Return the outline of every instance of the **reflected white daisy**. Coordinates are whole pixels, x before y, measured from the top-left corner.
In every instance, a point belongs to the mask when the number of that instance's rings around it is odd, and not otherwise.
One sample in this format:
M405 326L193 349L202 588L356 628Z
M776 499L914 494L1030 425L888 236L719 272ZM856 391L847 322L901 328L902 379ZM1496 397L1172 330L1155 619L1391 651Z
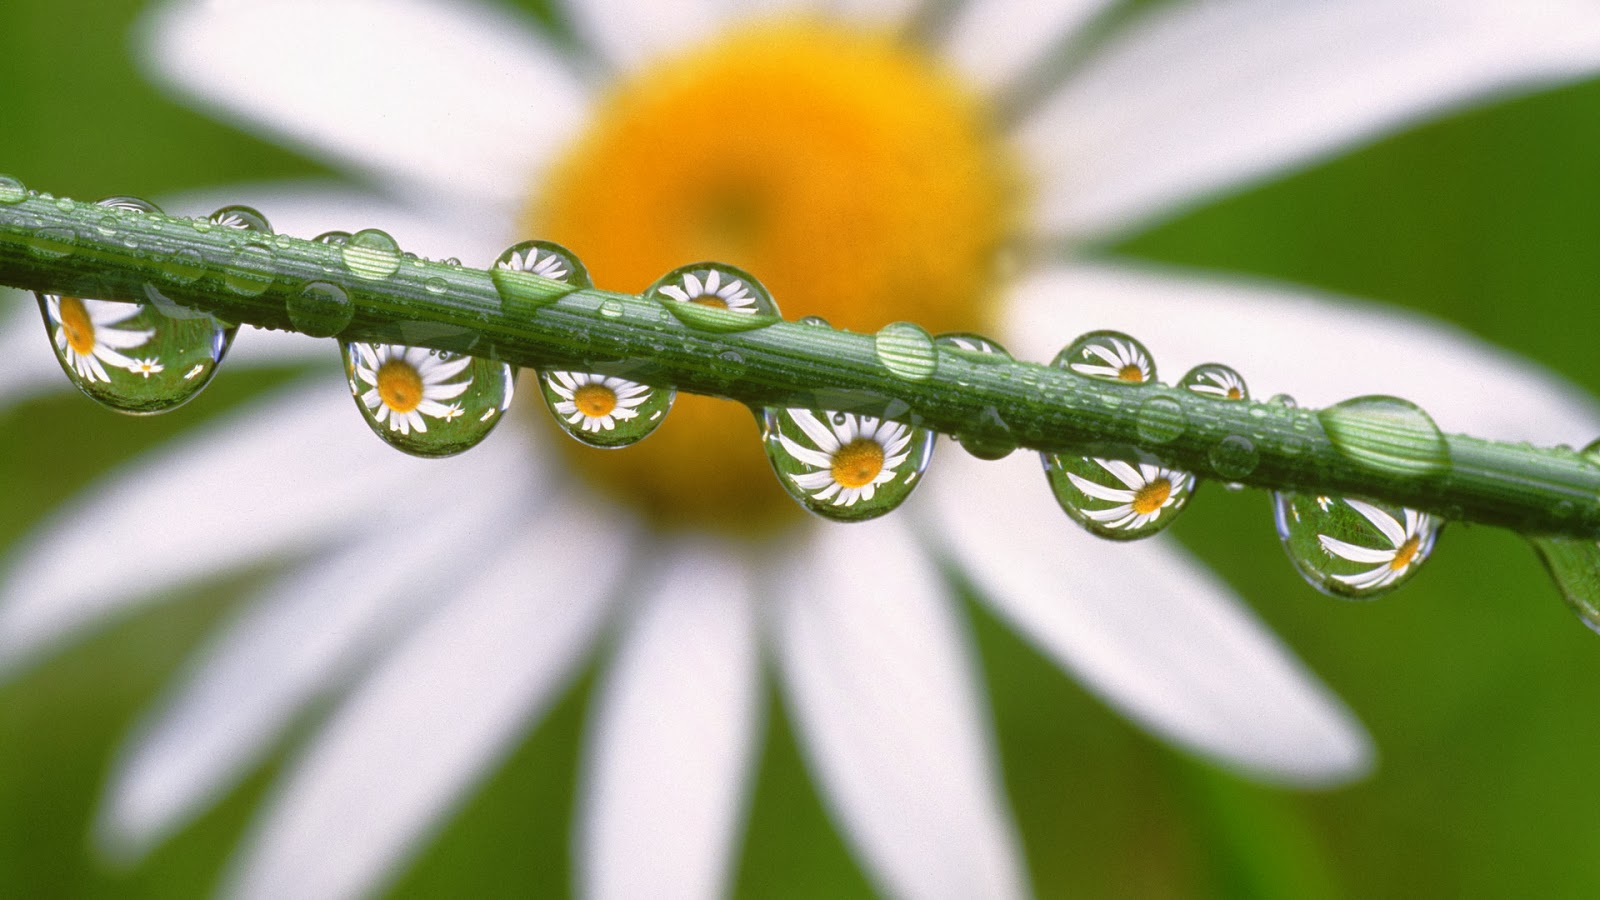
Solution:
M129 367L130 371L143 376L148 379L152 374L163 372L165 368L155 357L134 359Z
M1082 361L1070 363L1069 368L1073 371L1087 375L1137 383L1148 381L1152 376L1154 369L1151 359L1135 345L1120 338L1110 337L1092 341L1086 344L1079 355Z
M1371 523L1389 544L1387 548L1373 548L1354 544L1323 534L1317 536L1321 547L1331 555L1354 563L1373 564L1375 568L1349 575L1332 575L1334 579L1356 589L1365 590L1382 588L1401 579L1414 566L1419 565L1430 555L1441 521L1432 515L1407 508L1404 512L1404 524L1385 511L1367 502L1344 498L1343 502Z
M70 296L45 295L47 314L53 328L53 342L60 357L70 369L87 381L109 382L106 365L138 372L135 362L121 352L143 346L155 333L154 329L144 330L113 327L140 314L144 308L137 304L79 298Z
M1186 387L1193 392L1234 400L1241 399L1246 396L1246 387L1241 377L1231 369L1216 367L1207 369Z
M359 400L372 414L375 421L403 434L428 431L425 417L449 421L462 413L460 405L445 403L463 394L472 384L472 376L459 381L451 381L471 365L471 356L461 355L448 359L437 352L423 348L353 342L353 375L358 382Z
M565 280L569 273L567 261L558 254L546 250L542 255L538 247L528 247L513 252L508 259L497 262L499 268L518 270L553 280Z
M1093 461L1123 484L1125 488L1113 488L1102 485L1071 472L1066 473L1072 484L1089 497L1116 504L1104 509L1079 509L1082 515L1109 528L1118 529L1140 529L1160 518L1164 511L1185 497L1194 480L1193 474L1145 463L1136 465L1122 460L1094 458Z
M660 292L679 302L686 302L723 309L743 314L755 314L759 311L755 297L741 279L728 277L713 268L700 273L688 272L683 274L680 283L663 285L659 288Z
M927 502L868 524L814 526L777 487L742 407L684 395L651 440L629 451L551 461L552 447L513 427L458 460L420 464L349 430L343 385L313 382L91 488L90 501L35 533L0 588L0 663L17 664L67 635L194 579L317 547L216 638L131 740L106 794L101 839L133 856L146 851L254 769L314 709L333 709L287 762L224 887L233 894L348 895L376 891L554 702L610 626L617 635L590 711L572 853L579 894L727 894L771 677L828 811L875 888L887 895L1017 896L1031 890L960 605L938 574L959 567L980 599L1092 692L1161 738L1256 777L1295 784L1346 781L1367 769L1371 753L1359 725L1223 584L1169 540L1113 548L1069 522L1022 455L990 464L948 452L918 490ZM421 253L489 259L531 234L570 246L605 287L637 292L690 259L719 259L757 274L793 317L814 314L861 332L903 319L939 332L991 328L1021 358L1046 359L1085 327L1122 329L1174 359L1228 358L1312 401L1386 390L1399 382L1449 428L1554 442L1600 431L1600 417L1561 382L1437 322L1303 291L1090 258L1095 248L1215 196L1477 98L1572 78L1600 67L1600 11L1562 2L1176 0L1097 22L1106 2L970 0L950 7L939 32L906 28L907 5L792 3L805 17L749 23L714 1L595 0L564 5L576 39L563 50L503 9L421 0L224 4L169 2L149 23L148 65L180 94L383 188L229 190L224 203L251 202L289 234L381 226ZM400 493L460 522L430 531L403 560L365 526ZM151 508L208 514L203 540L160 533L108 550L103 533L146 523ZM1014 82L1042 88L1005 124L989 114ZM254 335L253 345L321 358L327 347ZM1351 370L1348 347L1361 346L1390 364ZM720 278L710 295L742 306L754 303ZM706 295L709 277L676 285L684 302ZM1004 279L1003 255L1033 266ZM136 563L144 574L135 596L123 573Z
M561 399L553 405L553 410L569 424L589 432L612 431L619 421L630 421L639 415L637 408L648 400L651 390L649 386L613 376L567 371L550 371L547 384Z
M813 443L809 448L779 431L778 438L787 453L813 471L785 475L797 486L817 500L829 501L836 506L854 506L858 501L872 501L878 487L894 479L910 456L911 428L899 422L845 413L831 413L826 425L813 412L803 409L790 409L785 412Z

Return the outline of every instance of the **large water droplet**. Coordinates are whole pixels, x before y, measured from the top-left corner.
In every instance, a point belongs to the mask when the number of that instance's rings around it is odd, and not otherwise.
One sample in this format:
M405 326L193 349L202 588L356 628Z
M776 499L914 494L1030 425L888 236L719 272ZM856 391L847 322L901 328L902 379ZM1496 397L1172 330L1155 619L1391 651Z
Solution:
M1389 504L1327 496L1273 492L1272 497L1276 527L1290 560L1310 585L1327 594L1354 599L1368 599L1392 590L1415 575L1432 551L1442 520L1432 515Z
M25 186L20 180L8 175L0 175L0 204L13 205L21 202L27 198L28 192Z
M832 520L850 522L875 518L896 509L910 494L931 461L935 435L931 430L876 417L836 411L797 409L766 409L761 412L763 440L768 457L783 488L809 511Z
M986 434L973 434L957 433L953 437L968 453L977 458L987 460L997 460L1008 455L1016 449L1017 443L1011 435L1011 429L994 407L987 407L979 412L983 422L994 430ZM997 342L985 336L973 333L947 333L934 338L934 345L980 354L1000 363L1012 360L1011 354Z
M1151 397L1140 405L1135 423L1137 432L1143 440L1153 444L1168 443L1182 436L1187 428L1187 416L1179 402L1169 397Z
M1249 392L1244 380L1237 371L1225 365L1214 363L1207 363L1195 367L1183 376L1178 385L1192 392L1221 399L1232 400L1249 400Z
M577 289L592 287L593 283L586 268L574 253L553 242L529 240L513 245L502 252L491 267L490 275L507 310L520 310L530 312L555 301Z
M37 293L38 301L55 354L72 383L87 395L110 408L129 414L156 414L174 409L196 396L210 380L237 330L210 316L187 311L167 302L180 315L169 315L156 304L119 302ZM111 209L145 213L160 212L155 206L137 198L113 197L99 203Z
M266 291L276 278L272 252L263 244L247 244L234 250L227 260L223 275L224 286L231 292L248 297L258 296ZM235 205L216 210L207 218L212 225L269 236L273 234L271 227L262 214L250 207Z
M417 457L443 457L460 453L480 443L497 424L513 400L514 370L506 363L426 348L356 342L340 342L347 378L358 408L374 433L393 446Z
M1068 515L1092 533L1115 540L1131 540L1149 536L1165 528L1173 522L1194 493L1196 482L1192 474L1147 463L1131 463L1127 461L1046 453L1041 454L1047 478L1057 502Z
M398 245L390 235L379 229L367 229L355 233L338 245L345 265L355 276L369 280L382 280L394 274L399 268L401 257Z
M1229 479L1240 479L1249 476L1256 468L1259 463L1259 452L1252 441L1243 435L1227 435L1211 448L1208 454L1208 459L1217 475Z
M286 312L291 322L300 332L313 337L330 337L337 334L349 325L353 317L353 307L346 292L338 285L326 282L311 282L286 301Z
M661 277L644 292L643 296L661 303L673 315L690 327L710 332L725 333L749 330L780 322L778 306L764 286L743 270L723 264L706 262L680 267Z
M937 366L937 352L934 341L926 331L919 326L908 322L895 322L883 327L874 335L874 350L879 362L894 375L912 381L922 381L932 376Z
M657 388L618 377L591 373L556 370L540 372L540 381L545 401L563 430L581 443L601 449L616 449L634 444L651 434L664 421L677 395L671 388Z
M1426 412L1415 404L1401 398L1385 396L1366 396L1348 400L1319 412L1318 417L1333 446L1346 457L1386 473L1412 476L1429 474L1444 470L1449 464L1448 449L1442 433Z
M1057 354L1051 365L1089 377L1132 384L1150 383L1156 379L1156 369L1152 356L1140 342L1125 334L1114 331L1094 331L1081 336Z

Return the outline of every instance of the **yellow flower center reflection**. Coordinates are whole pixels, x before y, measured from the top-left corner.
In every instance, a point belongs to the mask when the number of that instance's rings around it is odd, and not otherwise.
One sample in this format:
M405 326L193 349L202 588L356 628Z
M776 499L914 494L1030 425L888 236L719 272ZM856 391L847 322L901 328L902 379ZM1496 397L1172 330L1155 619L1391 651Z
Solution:
M59 302L60 322L67 343L78 355L88 355L92 353L96 343L94 326L90 316L82 300L76 297L62 296Z
M602 384L590 383L578 387L573 393L573 403L583 415L593 418L599 418L610 414L617 407L617 396L613 391Z
M882 470L885 459L882 446L872 439L858 439L841 447L833 456L831 470L833 480L844 488L860 488L873 482Z
M1131 504L1133 511L1141 515L1148 515L1161 509L1171 495L1172 489L1171 482L1165 478L1159 478L1152 481L1135 491Z
M376 372L376 386L382 402L391 409L400 413L409 413L419 406L424 396L423 380L417 370L403 359L389 359Z
M788 319L819 314L837 327L870 332L893 320L914 320L933 331L986 329L1003 251L1016 235L1018 190L1013 169L977 98L916 48L888 38L815 24L782 23L724 33L714 44L662 61L617 86L524 217L523 231L564 244L583 259L600 287L637 293L675 266L709 259L745 268L767 285ZM658 431L636 447L613 452L592 451L565 440L578 471L666 526L711 527L741 531L782 523L798 511L768 467L751 413L735 403L683 395Z
M1420 536L1412 536L1403 542L1397 550L1393 559L1389 564L1391 571L1400 572L1407 568L1417 554L1420 548Z

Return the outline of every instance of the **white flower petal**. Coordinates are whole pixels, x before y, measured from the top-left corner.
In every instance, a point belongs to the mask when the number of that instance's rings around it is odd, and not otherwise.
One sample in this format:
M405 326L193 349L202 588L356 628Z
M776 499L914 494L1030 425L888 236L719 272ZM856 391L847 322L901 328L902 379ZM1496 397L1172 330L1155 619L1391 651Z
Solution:
M1229 0L1222 2L1159 5L1097 53L1025 124L1019 136L1029 156L1043 166L1043 181L1059 187L1040 199L1044 226L1072 237L1104 237L1196 203L1210 195L1326 156L1467 102L1577 79L1600 69L1600 7L1587 0L1475 0L1342 0L1338 3Z
M1300 288L1129 265L1066 265L1040 271L1023 280L1007 308L1004 332L1019 358L1049 359L1057 348L1088 328L1118 328L1140 338L1168 371L1181 371L1200 362L1221 360L1242 372L1261 397L1287 391L1304 406L1324 406L1361 394L1395 394L1420 404L1445 432L1465 432L1483 438L1583 445L1600 431L1600 408L1580 389L1540 367L1439 320L1421 314Z
M1321 546L1327 551L1352 562L1370 564L1389 564L1396 556L1395 549L1379 550L1353 544L1325 535L1318 534L1318 539Z
M711 897L726 895L762 713L756 610L749 567L719 542L684 540L663 547L663 563L640 580L646 593L623 633L592 710L576 833L579 895L597 899L660 896Z
M665 54L700 44L709 36L718 33L737 4L728 0L677 0L671 4L650 0L566 0L561 4L576 30L606 63L624 70L637 68Z
M441 606L436 615L413 632L350 696L296 762L258 820L231 872L225 894L236 897L344 897L371 893L412 853L436 820L506 753L566 684L605 619L610 597L629 559L633 535L593 503L560 498L526 530L506 543L500 556ZM551 575L572 558L585 559L584 578L559 579Z
M519 201L526 186L538 183L540 170L583 121L586 98L570 70L530 24L503 9L465 0L447 3L424 0L277 0L271 4L184 0L161 7L146 20L142 58L157 80L246 125L267 129L315 154L394 183L407 194L497 208Z
M451 496L477 468L454 461L418 460L393 451L366 431L343 382L318 376L280 392L276 398L179 437L174 447L163 447L91 485L14 550L0 584L0 671L10 670L77 629L130 608L194 579L280 556L324 548L345 536L344 529L402 497L420 506Z
M45 330L33 297L22 292L0 287L0 359L5 359L5 377L0 379L0 410L36 395L54 390L68 388L70 383L51 348L49 333Z
M789 548L789 565L775 575L774 646L788 707L809 762L829 806L879 890L890 897L1003 897L1027 894L1027 882L1009 813L1002 797L978 675L959 615L934 567L911 540L899 518L815 529L811 544Z
M1349 712L1295 660L1214 575L1161 536L1135 544L1111 544L1087 534L1060 511L1039 478L1036 465L1022 453L992 464L949 453L922 491L932 497L948 547L995 610L1104 699L1156 733L1267 780L1307 783L1344 781L1364 773L1372 763L1370 743Z
M263 757L306 705L333 691L366 666L375 652L408 629L480 556L538 501L531 468L494 452L480 456L480 478L496 481L496 492L468 492L433 516L398 522L331 559L314 561L275 584L197 654L188 674L159 708L148 715L123 753L108 789L98 828L103 842L118 857L139 857L203 809Z
M1116 0L971 0L961 5L948 30L944 54L978 86L991 91L1008 85L1051 50L1072 39L1072 35Z

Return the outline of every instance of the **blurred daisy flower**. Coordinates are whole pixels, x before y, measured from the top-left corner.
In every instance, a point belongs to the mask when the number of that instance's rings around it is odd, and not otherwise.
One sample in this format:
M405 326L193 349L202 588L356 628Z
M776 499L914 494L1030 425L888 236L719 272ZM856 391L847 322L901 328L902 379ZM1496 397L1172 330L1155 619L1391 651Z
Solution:
M867 524L824 526L806 520L772 477L749 413L733 404L684 395L658 432L629 451L602 454L550 433L540 403L471 454L438 463L405 458L366 433L340 380L322 374L104 479L18 547L0 591L0 662L13 671L54 644L183 584L267 559L292 559L286 572L199 652L185 677L137 729L111 779L100 823L103 844L135 857L183 825L259 763L316 703L333 708L289 763L227 876L240 895L340 896L382 885L546 710L606 632L615 636L590 713L573 859L585 895L716 894L726 889L762 718L763 678L775 679L830 812L874 885L895 896L1006 896L1030 891L962 610L934 560L951 560L996 613L1108 702L1163 739L1261 779L1298 784L1339 783L1369 768L1369 742L1348 713L1210 572L1164 538L1118 547L1085 535L1054 505L1033 453L981 464L947 445L907 510ZM1448 429L1548 441L1600 430L1593 408L1566 385L1447 326L1363 303L1090 258L1094 247L1215 196L1467 103L1581 77L1600 67L1600 12L1585 2L1396 0L1171 2L1128 8L1102 0L837 3L598 0L566 7L576 40L561 44L504 9L421 0L171 4L148 18L147 65L180 96L352 173L371 190L328 184L231 188L213 204L253 202L287 233L383 226L414 252L489 261L514 240L533 235L570 246L605 288L636 291L683 263L712 258L757 273L791 318L812 314L859 331L906 319L937 330L990 331L1022 358L1044 359L1089 328L1124 329L1173 366L1219 357L1312 403L1402 387ZM0 338L16 367L8 397L59 373L33 322L16 321ZM327 344L250 333L233 360L335 355ZM137 524L144 540L107 545L101 536Z

